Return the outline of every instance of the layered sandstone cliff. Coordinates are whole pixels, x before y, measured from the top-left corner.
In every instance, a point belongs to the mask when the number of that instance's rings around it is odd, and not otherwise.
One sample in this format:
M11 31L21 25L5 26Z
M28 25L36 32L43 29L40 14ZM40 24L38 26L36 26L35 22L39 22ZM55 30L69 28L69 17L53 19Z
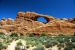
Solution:
M10 33L14 32L21 33L24 35L31 33L39 34L44 33L52 35L57 35L61 34L68 35L73 35L75 32L75 19L61 19L55 18L51 16L39 14L34 12L18 12L17 16L15 20L10 19L10 18L6 20L4 19L3 18L0 22L0 29L5 30L6 30L7 34L8 33L12 32ZM47 21L47 23L44 23L37 21L37 17L38 19L40 17L44 17Z
M53 35L66 34L64 35L68 34L69 35L74 33L75 31L75 24L74 23L63 19L63 20L56 18L55 18L51 16L44 15L32 12L19 12L15 20L16 25L17 29L18 32L21 33L25 34L28 33L26 34L31 33L40 34L44 32L45 33L52 35ZM44 24L46 23L38 22L37 19L39 17L44 17L47 21L49 23Z

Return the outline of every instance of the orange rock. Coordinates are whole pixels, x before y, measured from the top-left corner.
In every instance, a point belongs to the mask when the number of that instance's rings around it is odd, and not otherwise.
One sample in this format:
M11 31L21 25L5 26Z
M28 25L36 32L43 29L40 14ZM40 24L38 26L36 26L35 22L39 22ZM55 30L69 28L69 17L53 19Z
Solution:
M6 22L8 26L9 25L13 25L14 23L13 19L9 18L8 18Z
M44 15L33 12L18 12L18 14L15 20L13 20L9 18L6 20L4 19L0 21L0 28L6 30L8 32L13 32L22 33L24 35L31 33L34 33L38 35L42 33L46 33L50 35L57 35L61 34L66 35L73 35L75 32L75 19L70 19L70 20L65 18L61 20L62 19L51 17L53 16ZM37 17L38 19L40 17L44 17L47 21L47 23L44 23L37 21Z
M25 16L20 17L22 16L18 16L18 18L16 18L15 23L16 23L16 27L18 27L17 32L25 34L28 33L32 33L41 34L43 32L53 35L60 35L58 34L64 33L62 34L66 33L67 34L68 32L68 36L70 32L71 33L75 32L75 24L74 24L63 19L64 20L57 19L59 18L54 18L54 17L40 14L33 12L28 12L24 13L23 11L24 15ZM39 17L43 17L47 19L48 21L49 22L45 24L41 22L36 21L36 19ZM26 26L26 27L25 28L25 26ZM19 27L20 27L20 28L19 29ZM60 33L60 32L61 32L62 33ZM73 35L73 34L72 33L72 35Z

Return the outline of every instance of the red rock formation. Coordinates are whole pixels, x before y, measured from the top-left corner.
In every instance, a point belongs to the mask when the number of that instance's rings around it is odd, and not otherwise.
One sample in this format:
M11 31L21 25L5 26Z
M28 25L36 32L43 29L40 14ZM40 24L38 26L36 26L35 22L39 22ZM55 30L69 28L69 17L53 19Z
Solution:
M6 22L7 25L13 25L14 23L14 21L10 18L8 18Z
M25 34L28 33L33 33L40 34L44 32L48 34L55 35L63 34L67 35L73 35L74 31L75 33L75 24L72 23L65 20L55 19L55 18L51 16L43 15L32 12L28 12L24 13L25 12L19 12L17 18L16 16L15 25L17 28L17 32ZM41 16L47 19L48 21L49 22L45 24L41 22L36 21L36 20L38 17L42 17ZM71 34L71 33L72 33L72 34Z
M61 34L68 35L73 35L75 31L75 19L65 19L65 18L61 20L62 19L55 18L51 16L44 15L33 12L18 12L18 14L14 22L13 20L9 18L6 20L7 19L2 19L0 22L0 29L3 30L7 30L5 32L7 33L5 34L12 32L10 33L14 32L21 33L24 35L28 34L29 33L33 33L37 34L46 33L52 35L57 35ZM48 20L46 21L49 23L45 23L47 24L37 21L37 17L38 19L40 17L43 17Z

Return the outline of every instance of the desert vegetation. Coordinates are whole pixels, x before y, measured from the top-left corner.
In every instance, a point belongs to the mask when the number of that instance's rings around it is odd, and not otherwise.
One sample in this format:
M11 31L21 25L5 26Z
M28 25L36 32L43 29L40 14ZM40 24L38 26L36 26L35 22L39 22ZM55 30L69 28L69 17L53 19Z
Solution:
M67 36L61 34L61 35L58 35L58 36L50 36L50 35L46 35L45 33L42 33L41 35L38 36L38 35L35 35L34 33L28 34L27 36L19 35L17 33L13 33L11 35L6 35L4 33L0 32L0 50L10 50L10 49L9 49L10 47L9 46L14 45L15 46L15 50L75 50L75 35ZM11 50L12 50L12 47L11 47ZM15 43L16 45L14 45ZM15 42L16 42L16 43Z

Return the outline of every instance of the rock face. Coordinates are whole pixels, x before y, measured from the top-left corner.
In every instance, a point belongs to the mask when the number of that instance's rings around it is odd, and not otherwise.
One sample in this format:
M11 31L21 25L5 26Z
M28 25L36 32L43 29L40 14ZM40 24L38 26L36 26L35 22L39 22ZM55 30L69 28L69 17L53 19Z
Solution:
M68 19L68 21L75 24L75 18L71 18L73 19Z
M14 25L14 20L13 20L10 18L6 19L2 19L0 22L0 30L3 30L1 31L0 32L6 33L4 34L8 34L14 32L15 32L15 28L16 28Z
M55 18L51 16L44 15L33 12L19 12L15 20L15 23L16 29L18 33L21 33L25 35L29 33L33 33L37 34L46 33L52 35L57 35L61 34L68 35L73 35L75 31L75 23L71 22L68 21L63 19L63 20L56 18ZM36 19L40 17L44 17L47 21L47 23L46 24L41 22L37 21L38 20ZM74 20L74 22L75 22L75 21Z
M39 14L34 12L18 12L17 16L15 20L13 20L10 18L6 19L2 19L0 22L0 30L4 30L5 30L7 35L7 33L11 33L13 32L22 33L24 35L31 33L39 34L44 33L46 33L50 35L57 35L61 34L68 35L73 35L75 32L75 19L74 18L72 19L67 19L65 18L61 19L55 18L51 16ZM36 20L40 17L42 17L46 19L47 21L47 23L43 23ZM0 32L1 32L2 31L0 31Z

